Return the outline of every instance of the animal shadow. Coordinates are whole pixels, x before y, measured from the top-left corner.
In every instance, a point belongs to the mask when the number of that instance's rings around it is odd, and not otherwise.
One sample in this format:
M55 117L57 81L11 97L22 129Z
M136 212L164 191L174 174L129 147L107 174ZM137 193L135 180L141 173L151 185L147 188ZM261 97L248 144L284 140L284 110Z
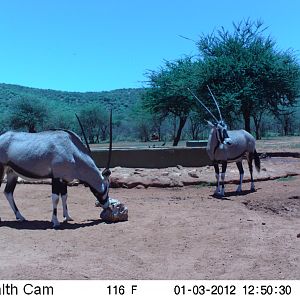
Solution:
M26 220L22 222L20 222L15 220L13 221L1 221L0 223L0 227L7 227L19 230L47 230L49 229L54 230L52 222L44 220ZM80 228L89 227L95 226L105 222L103 220L99 219L95 219L91 220L87 220L83 222L85 223L69 223L65 222L61 223L61 224L59 228L55 228L55 230L75 230Z
M244 190L241 192L232 191L228 192L225 192L225 196L223 197L220 196L215 194L211 195L213 198L223 200L233 201L232 197L236 197L243 196L250 194L255 193L259 188L254 191L248 190Z

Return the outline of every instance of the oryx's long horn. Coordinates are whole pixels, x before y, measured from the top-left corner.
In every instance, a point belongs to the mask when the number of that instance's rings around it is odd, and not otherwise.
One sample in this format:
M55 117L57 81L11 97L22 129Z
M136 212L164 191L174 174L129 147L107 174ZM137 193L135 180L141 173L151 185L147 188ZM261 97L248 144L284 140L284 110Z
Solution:
M209 86L207 84L207 87L215 103L217 107L220 118L220 121L224 120L223 119L221 114L220 109L215 97L214 96L214 95L211 90Z
M194 93L189 89L191 88L188 88L189 91L200 104L207 110L214 119L218 122L218 120L206 106Z
M83 126L77 114L75 112L75 115L77 119L81 129L86 145L87 148L90 154L91 154L91 150L86 136Z
M110 137L109 144L109 151L108 156L107 167L105 168L109 169L110 167L112 152L112 108L110 111L110 112L109 129L110 127L109 139Z

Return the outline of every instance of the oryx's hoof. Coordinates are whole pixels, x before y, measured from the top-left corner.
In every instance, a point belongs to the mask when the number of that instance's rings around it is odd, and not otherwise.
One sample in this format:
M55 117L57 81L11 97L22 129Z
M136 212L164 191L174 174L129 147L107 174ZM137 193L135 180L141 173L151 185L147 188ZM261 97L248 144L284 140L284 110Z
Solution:
M61 228L60 227L60 223L57 218L52 218L51 222L52 222L53 225L51 226L55 229Z
M112 205L102 211L100 215L100 218L104 221L109 223L113 223L117 222L126 221L128 220L128 210L126 206L124 204L120 203L116 205Z
M70 221L74 221L73 218L72 219L69 215L68 217L64 217L63 222L65 223Z
M59 222L54 224L54 222L52 228L55 229L59 229L60 227L60 223Z
M214 197L222 199L225 195L226 194L219 192L221 193L214 193L213 195Z
M220 196L220 192L222 191L219 190L215 190L213 195L216 196Z
M16 214L16 219L18 222L22 222L26 220L18 211Z
M242 190L239 186L236 190L237 195L238 194L241 194L242 192Z

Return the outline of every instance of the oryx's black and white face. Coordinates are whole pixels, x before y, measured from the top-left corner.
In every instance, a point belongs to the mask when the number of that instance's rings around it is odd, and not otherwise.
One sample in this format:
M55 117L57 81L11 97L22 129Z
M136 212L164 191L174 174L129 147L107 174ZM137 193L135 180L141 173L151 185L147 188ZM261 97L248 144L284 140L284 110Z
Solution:
M101 185L97 190L91 187L90 188L90 189L96 198L96 206L104 206L108 203L109 197L109 188L110 184L109 180L109 176L103 176L103 181L101 184Z
M219 142L220 143L226 145L231 145L232 143L232 142L228 134L227 127L226 123L222 120L215 123L208 122L211 127L216 131L216 135Z
M231 146L232 142L228 134L227 130L227 126L224 121L220 121L219 123L218 121L216 128L217 126L217 134L219 142L226 145L226 144Z

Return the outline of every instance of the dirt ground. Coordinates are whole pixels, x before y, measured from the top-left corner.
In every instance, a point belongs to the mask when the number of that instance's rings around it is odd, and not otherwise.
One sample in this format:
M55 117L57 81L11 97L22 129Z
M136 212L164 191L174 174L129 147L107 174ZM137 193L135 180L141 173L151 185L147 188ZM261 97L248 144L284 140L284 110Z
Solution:
M300 279L300 176L290 176L277 179L256 182L257 192L249 193L250 182L244 184L244 194L238 195L234 192L236 188L236 184L227 184L225 199L213 198L214 187L201 184L197 185L168 188L112 188L110 196L119 199L127 205L129 210L129 221L113 224L103 223L99 218L100 209L94 206L94 199L88 188L79 185L69 188L68 206L74 221L61 226L61 230L52 230L50 221L52 208L50 195L51 187L46 184L18 184L15 194L17 205L28 221L21 223L17 222L3 194L0 195L0 213L2 220L0 224L0 279L169 279ZM295 173L295 164L286 167ZM62 209L59 205L58 215L62 218Z

